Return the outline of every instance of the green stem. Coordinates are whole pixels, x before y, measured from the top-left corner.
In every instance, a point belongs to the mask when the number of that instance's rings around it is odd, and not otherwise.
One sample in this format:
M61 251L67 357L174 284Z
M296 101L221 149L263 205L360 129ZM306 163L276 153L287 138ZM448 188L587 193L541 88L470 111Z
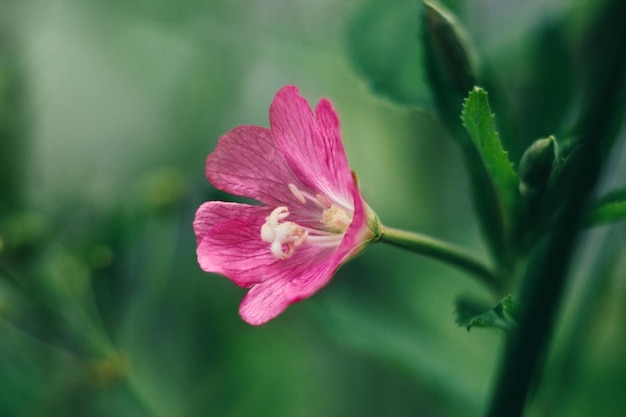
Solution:
M624 75L626 70L626 45L619 41L626 36L626 28L622 18L626 13L626 3L622 0L601 1L602 6L591 25L580 39L584 40L581 50L590 66L583 70L584 78L579 122L575 131L580 149L569 157L566 169L553 188L562 196L560 202L563 208L555 219L548 237L543 244L537 247L528 264L520 292L520 302L523 307L517 331L510 336L503 358L503 362L495 381L491 405L486 416L491 417L521 417L525 415L526 406L539 385L545 366L559 311L568 284L567 280L573 263L589 197L593 192L602 174L607 157L623 123L626 110Z
M387 227L382 227L382 232L379 240L401 248L446 262L459 268L471 274L475 277L496 295L501 297L503 290L502 281L492 270L483 263L475 258L472 254L461 248L449 243L424 235L420 234Z

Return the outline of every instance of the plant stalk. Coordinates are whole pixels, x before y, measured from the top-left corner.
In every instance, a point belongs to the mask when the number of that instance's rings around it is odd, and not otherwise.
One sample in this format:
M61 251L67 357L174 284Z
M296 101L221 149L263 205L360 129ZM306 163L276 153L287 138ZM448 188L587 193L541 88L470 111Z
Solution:
M466 250L450 243L421 234L387 227L382 227L381 241L413 252L443 261L471 274L489 289L497 296L501 296L504 290L502 280L486 265Z

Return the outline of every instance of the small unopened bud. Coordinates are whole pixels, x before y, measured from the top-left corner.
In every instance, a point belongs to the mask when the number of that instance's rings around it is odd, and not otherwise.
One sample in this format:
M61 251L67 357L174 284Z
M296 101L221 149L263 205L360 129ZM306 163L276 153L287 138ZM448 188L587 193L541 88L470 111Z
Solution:
M558 146L555 137L551 135L547 138L537 140L524 152L519 165L519 179L520 177L519 190L521 195L525 196L533 194L543 188L549 179L552 173L557 160L558 150Z

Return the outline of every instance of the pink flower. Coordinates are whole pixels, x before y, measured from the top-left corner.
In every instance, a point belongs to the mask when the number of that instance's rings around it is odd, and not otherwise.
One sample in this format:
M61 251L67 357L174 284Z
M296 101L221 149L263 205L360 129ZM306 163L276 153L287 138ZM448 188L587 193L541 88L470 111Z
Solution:
M216 148L206 159L206 176L215 187L229 193L258 200L263 205L254 205L214 201L205 203L195 212L194 229L198 244L197 255L202 270L225 275L241 287L251 287L240 306L240 315L250 324L259 325L277 316L291 304L311 296L328 282L340 265L361 251L367 243L380 237L378 219L364 201L349 167L339 132L339 120L329 101L322 99L313 113L306 100L300 96L296 87L286 86L277 93L270 107L270 129L247 125L236 127L221 137Z

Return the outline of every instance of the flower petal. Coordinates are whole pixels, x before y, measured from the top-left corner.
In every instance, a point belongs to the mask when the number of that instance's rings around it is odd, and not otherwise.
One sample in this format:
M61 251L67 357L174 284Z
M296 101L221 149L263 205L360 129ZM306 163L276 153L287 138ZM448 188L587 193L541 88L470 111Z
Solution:
M336 179L335 190L338 194L349 202L352 202L351 189L355 187L352 172L348 164L346 153L341 139L339 119L330 102L323 98L316 107L316 119L319 127L320 133L325 145L326 154L325 161L329 170L329 175Z
M264 323L275 317L284 311L288 306L305 298L308 296L308 291L303 292L299 291L303 289L308 289L308 287L294 287L289 280L281 279L273 279L253 286L242 301L239 311L242 318L247 322L254 325L259 325ZM304 282L311 284L316 289L311 294L328 282L331 278L333 272L331 259L327 259L326 262L303 271L299 278Z
M316 191L339 202L349 201L351 188L354 184L340 136L338 118L328 101L322 100L317 110L317 121L314 116L308 103L298 92L297 88L293 86L285 86L277 93L270 107L270 120L271 130L277 145L283 153L293 171L303 184Z
M289 298L294 302L311 296L328 283L339 267L350 258L358 254L372 237L367 221L365 210L365 204L359 192L356 188L354 191L354 200L355 208L353 220L344 237L339 247L332 255L324 261L324 271L318 270L312 274L306 273L301 273L290 280L289 285L285 291L289 294Z
M206 271L225 275L238 285L244 287L267 281L281 280L288 282L316 265L323 263L327 258L332 258L334 250L305 245L298 248L294 255L288 259L278 259L271 252L269 244L261 239L260 231L268 212L256 217L241 217L222 222L209 229L199 244L197 250L198 261L202 269Z
M297 198L289 191L288 184L293 184L299 188L304 188L292 171L282 153L277 147L269 129L256 126L239 126L220 137L216 148L206 159L206 175L210 182L217 188L232 194L252 198L272 206L299 204Z
M284 293L284 288L287 283L280 280L276 280L259 284L252 287L241 302L239 310L240 316L248 323L254 325L261 325L274 318L284 311L290 304Z
M351 224L346 232L338 250L336 254L336 263L341 264L359 253L370 240L374 237L374 233L370 228L368 216L366 211L368 208L359 190L355 187L352 191L353 196L354 208L353 218Z
M253 269L261 265L266 265L271 263L276 259L269 250L267 243L262 241L260 237L261 226L265 221L265 216L238 217L222 222L208 229L198 245L197 250L198 263L203 270L228 276L238 285L246 287L263 280L260 275L251 280L239 279L238 275L233 276L229 271L246 270ZM268 209L267 214L272 210Z
M219 201L210 201L202 204L196 212L193 224L194 230L198 245L206 235L210 229L219 223L238 217L263 217L268 215L272 209L265 206L261 206Z

